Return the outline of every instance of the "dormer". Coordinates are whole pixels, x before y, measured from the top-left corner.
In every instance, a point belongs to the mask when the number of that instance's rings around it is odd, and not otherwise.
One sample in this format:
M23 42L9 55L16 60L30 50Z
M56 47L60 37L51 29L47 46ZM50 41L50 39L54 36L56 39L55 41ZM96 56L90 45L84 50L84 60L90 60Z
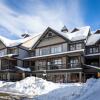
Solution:
M78 28L74 28L71 32L72 33L80 30Z
M64 26L61 30L61 32L65 32L64 33L68 32L68 30L66 26Z
M93 34L100 34L100 30L98 30Z

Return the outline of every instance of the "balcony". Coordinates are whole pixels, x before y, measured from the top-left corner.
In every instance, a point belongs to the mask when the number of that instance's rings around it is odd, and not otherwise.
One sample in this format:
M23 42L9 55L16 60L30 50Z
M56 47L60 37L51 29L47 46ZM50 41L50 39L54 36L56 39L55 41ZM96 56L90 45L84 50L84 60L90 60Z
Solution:
M70 68L81 68L81 64L79 63L76 64L76 63L71 64L70 63L66 65L66 64L55 64L55 65L48 65L48 66L35 66L36 68L39 68L36 71L40 71L40 70L57 70L57 69L70 69ZM35 71L35 70L34 71Z
M81 66L81 64L79 63L68 63L68 68L80 68Z
M85 54L88 55L95 55L99 53L100 53L100 50L99 46L95 46L91 47L86 47L86 51Z

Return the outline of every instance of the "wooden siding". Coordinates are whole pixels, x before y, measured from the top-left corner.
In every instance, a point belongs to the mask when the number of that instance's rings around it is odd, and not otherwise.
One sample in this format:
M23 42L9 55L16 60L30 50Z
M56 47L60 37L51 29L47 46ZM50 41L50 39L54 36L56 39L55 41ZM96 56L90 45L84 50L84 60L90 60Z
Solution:
M44 39L39 43L37 47L41 47L51 45L59 43L65 42L65 40L58 36L54 36L54 37L48 39Z

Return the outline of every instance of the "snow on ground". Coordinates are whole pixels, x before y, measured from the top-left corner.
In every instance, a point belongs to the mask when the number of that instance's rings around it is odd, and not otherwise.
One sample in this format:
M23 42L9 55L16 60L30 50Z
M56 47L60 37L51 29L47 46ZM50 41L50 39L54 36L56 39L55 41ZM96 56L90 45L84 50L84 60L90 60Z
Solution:
M16 82L4 82L0 81L0 91L6 92L6 93L8 92L12 94L21 95L21 94L25 95L29 97L30 95L33 99L34 100L100 100L100 79L90 79L85 83L84 84L80 83L55 83L44 80L40 78L32 77L33 76L29 77L28 77L20 81Z

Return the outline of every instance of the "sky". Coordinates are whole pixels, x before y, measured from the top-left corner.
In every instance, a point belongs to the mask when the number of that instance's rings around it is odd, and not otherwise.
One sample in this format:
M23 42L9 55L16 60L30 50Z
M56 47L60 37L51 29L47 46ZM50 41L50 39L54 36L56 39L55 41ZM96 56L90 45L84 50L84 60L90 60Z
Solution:
M4 36L11 39L17 39L21 37L21 34L26 33L27 33L31 35L35 35L43 32L48 26L58 30L62 30L61 29L65 24L68 29L72 29L76 27L90 26L92 31L93 30L100 29L100 0L0 0L0 35Z

